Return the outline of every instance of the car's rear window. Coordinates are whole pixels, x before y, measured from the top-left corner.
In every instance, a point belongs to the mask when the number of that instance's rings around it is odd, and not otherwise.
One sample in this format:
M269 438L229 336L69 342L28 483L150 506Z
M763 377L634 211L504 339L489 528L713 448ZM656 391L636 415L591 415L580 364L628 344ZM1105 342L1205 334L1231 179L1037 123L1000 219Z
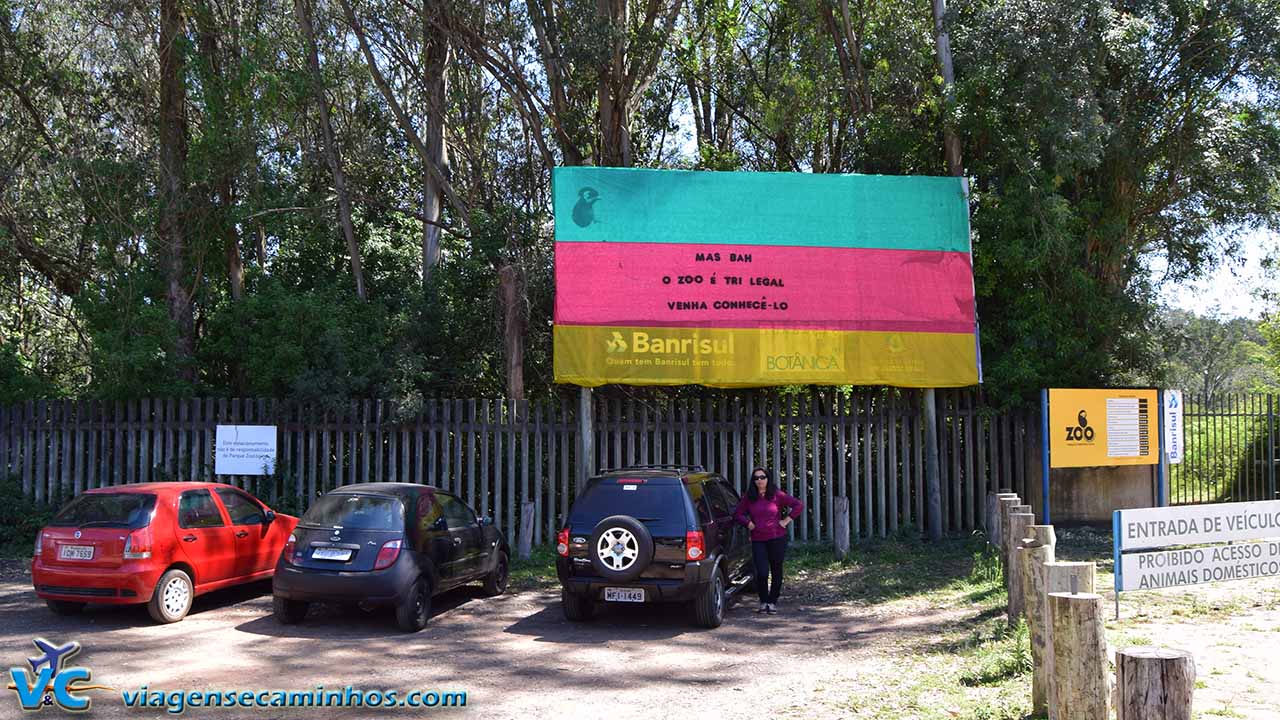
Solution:
M403 530L403 506L397 498L383 496L341 493L327 495L319 499L304 515L301 521L305 525L330 526L339 526L346 529L381 530Z
M85 493L74 499L60 510L49 524L58 527L75 527L80 528L103 527L135 529L146 527L151 521L156 500L156 495L145 493Z
M658 484L652 482L631 484L621 483L611 477L591 484L574 505L568 522L575 532L589 532L600 520L612 515L629 515L643 522L653 536L683 537L688 529L687 494L683 485L666 483Z

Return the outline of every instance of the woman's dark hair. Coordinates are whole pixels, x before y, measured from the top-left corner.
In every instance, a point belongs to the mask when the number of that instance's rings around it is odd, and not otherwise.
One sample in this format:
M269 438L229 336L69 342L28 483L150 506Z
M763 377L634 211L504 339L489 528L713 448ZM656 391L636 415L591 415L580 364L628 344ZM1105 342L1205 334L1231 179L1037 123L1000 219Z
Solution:
M767 483L765 493L766 498L772 500L775 496L777 492L777 487L772 473L769 469L762 467L757 467L752 470L750 479L747 489L747 496L749 500L753 502L759 499L759 493L755 482L755 478L758 473L763 473L767 479Z

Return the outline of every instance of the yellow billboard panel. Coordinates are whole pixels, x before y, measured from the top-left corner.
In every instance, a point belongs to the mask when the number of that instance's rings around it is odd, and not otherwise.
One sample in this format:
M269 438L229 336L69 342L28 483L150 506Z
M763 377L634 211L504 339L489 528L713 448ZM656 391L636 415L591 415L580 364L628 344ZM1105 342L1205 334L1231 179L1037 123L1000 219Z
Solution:
M1049 389L1049 421L1050 465L1055 468L1157 464L1159 456L1158 414L1160 410L1156 390L1082 389Z

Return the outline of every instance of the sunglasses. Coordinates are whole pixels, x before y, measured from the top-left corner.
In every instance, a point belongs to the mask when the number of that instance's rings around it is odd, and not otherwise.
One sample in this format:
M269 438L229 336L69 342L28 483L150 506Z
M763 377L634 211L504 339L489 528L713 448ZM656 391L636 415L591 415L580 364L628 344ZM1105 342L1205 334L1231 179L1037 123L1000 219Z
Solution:
M759 474L757 475L753 475L753 479L767 479L767 475Z

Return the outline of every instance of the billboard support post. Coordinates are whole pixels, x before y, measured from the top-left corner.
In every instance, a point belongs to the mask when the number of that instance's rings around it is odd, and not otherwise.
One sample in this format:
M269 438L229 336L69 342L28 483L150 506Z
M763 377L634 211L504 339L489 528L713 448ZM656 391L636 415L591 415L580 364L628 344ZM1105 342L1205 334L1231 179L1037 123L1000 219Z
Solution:
M938 438L936 392L934 388L926 388L924 394L925 449L926 457L925 477L926 483L928 526L928 537L932 540L942 539L942 519Z

